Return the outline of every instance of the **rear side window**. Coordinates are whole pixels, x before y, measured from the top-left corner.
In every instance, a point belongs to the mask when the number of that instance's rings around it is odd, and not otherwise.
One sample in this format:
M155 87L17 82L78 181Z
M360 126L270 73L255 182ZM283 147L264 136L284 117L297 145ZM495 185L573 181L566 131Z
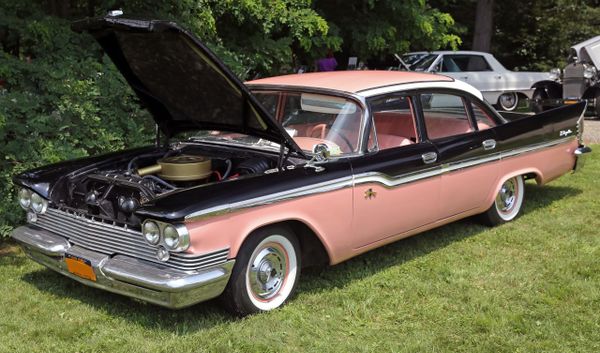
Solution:
M477 103L473 102L471 104L474 115L477 125L478 130L485 130L493 127L497 125L493 118L488 115Z
M483 56L477 55L444 55L443 62L443 66L442 70L445 72L459 72L468 71L472 72L485 71L492 71L491 68Z
M467 133L474 131L473 127L468 116L465 106L464 99L460 96L450 94L434 93L429 94L421 94L420 97L427 134L430 139L437 139Z

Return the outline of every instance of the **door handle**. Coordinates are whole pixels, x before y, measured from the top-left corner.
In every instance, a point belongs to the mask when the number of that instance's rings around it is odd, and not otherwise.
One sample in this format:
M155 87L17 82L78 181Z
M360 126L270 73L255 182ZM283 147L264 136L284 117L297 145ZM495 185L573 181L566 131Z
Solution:
M484 150L490 150L495 149L496 145L496 141L493 139L489 139L482 142L482 147L483 145Z
M461 80L468 80L468 76L463 76L458 78Z
M433 152L430 152L422 154L422 159L425 164L429 164L433 163L437 161L437 153Z
M501 79L503 77L501 75L500 75L493 76L497 79Z

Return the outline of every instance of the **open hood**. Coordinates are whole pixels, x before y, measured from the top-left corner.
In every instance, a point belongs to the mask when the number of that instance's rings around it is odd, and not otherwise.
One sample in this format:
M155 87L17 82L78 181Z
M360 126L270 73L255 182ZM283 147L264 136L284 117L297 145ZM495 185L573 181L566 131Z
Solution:
M275 121L240 80L203 44L193 35L173 22L152 20L141 20L107 16L103 18L85 19L73 23L72 27L76 32L88 31L99 43L152 114L161 131L170 137L175 133L192 130L215 130L236 132L259 137L284 145L299 154L305 155L280 125Z
M600 35L592 38L578 44L571 46L572 55L576 55L579 61L589 62L594 64L597 69L600 69Z

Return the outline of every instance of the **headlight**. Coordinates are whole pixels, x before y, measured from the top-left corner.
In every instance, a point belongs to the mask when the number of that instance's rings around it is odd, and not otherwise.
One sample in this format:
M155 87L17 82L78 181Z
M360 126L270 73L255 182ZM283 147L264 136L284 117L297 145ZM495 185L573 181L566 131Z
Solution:
M31 194L31 204L30 206L32 210L36 213L43 213L46 209L47 205L47 201L38 194L34 192L34 193Z
M182 224L170 224L158 221L146 220L142 225L142 233L147 242L153 245L161 245L162 249L166 249L172 252L181 252L187 250L190 245L190 238L186 227ZM164 258L164 255L159 257Z
M150 221L145 221L142 227L142 232L144 237L147 242L153 245L155 245L159 243L160 237L160 231L159 227L156 222Z
M20 205L23 209L28 210L30 206L31 202L31 195L32 193L29 189L21 188L18 194L19 202Z
M549 75L551 80L559 80L561 76L561 70L558 68L554 68L550 70Z
M593 66L586 66L584 70L583 75L586 79L591 79L595 77L597 72L596 68Z
M179 244L179 235L176 228L172 225L168 225L164 228L163 232L165 245L170 249L173 250L177 248Z

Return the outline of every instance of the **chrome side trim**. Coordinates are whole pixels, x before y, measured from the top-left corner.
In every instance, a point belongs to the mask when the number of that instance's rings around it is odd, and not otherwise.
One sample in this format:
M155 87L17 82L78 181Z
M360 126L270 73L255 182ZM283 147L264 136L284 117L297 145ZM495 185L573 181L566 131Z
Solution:
M367 172L348 177L341 178L259 197L230 204L221 205L195 212L185 217L185 222L194 222L221 215L261 206L322 193L334 191L349 187L366 184L379 184L387 188L392 188L451 172L484 164L494 162L551 147L573 140L575 136L549 141L511 150L492 154L487 156L474 158L452 163L435 166L430 168L397 176L392 176L378 172Z

